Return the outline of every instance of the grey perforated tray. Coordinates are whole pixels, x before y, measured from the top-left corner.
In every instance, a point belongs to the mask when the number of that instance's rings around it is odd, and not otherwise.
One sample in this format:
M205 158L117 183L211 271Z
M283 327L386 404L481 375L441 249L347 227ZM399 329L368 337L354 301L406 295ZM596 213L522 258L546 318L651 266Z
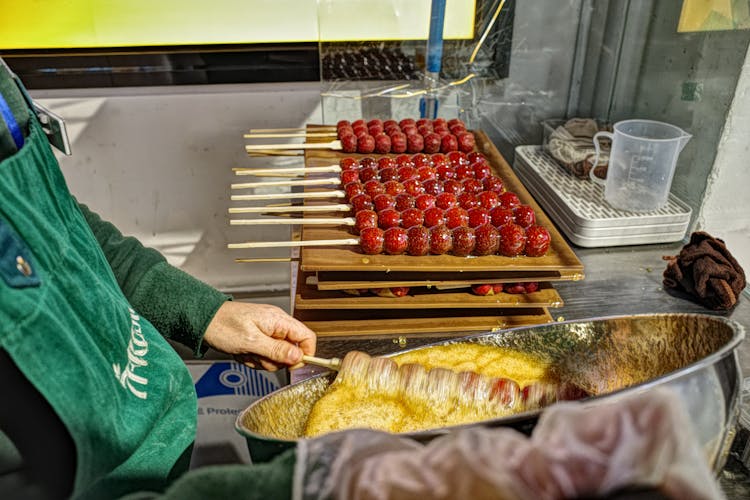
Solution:
M516 150L514 169L524 184L573 243L582 246L593 247L656 243L678 241L683 239L689 224L691 208L671 194L666 206L659 210L645 213L628 212L611 208L603 198L603 188L597 184L574 177L565 171L538 146L518 146Z

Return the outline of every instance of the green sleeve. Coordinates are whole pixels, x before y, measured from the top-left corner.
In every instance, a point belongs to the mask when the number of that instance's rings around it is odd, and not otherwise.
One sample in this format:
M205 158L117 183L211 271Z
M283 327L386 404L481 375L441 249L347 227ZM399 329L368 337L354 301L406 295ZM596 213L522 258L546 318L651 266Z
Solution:
M177 341L192 349L197 357L206 351L201 344L206 329L219 307L230 298L209 285L170 265L158 251L143 246L136 238L123 236L115 226L102 219L85 205L79 204L82 212L105 256L123 293L135 310L157 328L165 338Z
M292 498L294 470L296 459L296 449L290 449L275 457L272 461L253 465L219 465L202 467L187 472L176 480L163 494L144 492L131 494L119 500L199 500L216 498L227 499L258 500L282 500Z

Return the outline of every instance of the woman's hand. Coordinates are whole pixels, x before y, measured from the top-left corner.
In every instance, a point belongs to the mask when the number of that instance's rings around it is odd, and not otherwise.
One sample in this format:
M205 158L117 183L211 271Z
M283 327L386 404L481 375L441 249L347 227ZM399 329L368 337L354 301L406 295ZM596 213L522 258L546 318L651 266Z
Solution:
M219 309L208 327L204 336L204 342L216 350L233 355L236 360L253 368L261 368L272 371L284 366L300 363L303 354L314 355L316 346L316 336L314 332L276 306L261 304L227 301Z

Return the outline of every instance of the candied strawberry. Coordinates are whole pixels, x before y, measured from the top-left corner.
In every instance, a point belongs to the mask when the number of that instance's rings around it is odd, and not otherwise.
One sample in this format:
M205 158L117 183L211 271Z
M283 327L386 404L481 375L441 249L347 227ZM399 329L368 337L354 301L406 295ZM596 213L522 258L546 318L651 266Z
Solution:
M526 243L526 235L523 228L513 223L509 223L502 226L498 229L500 234L500 241L499 254L510 257L520 255L524 250Z
M414 256L419 256L428 255L430 248L430 230L423 226L414 226L407 229L408 243L407 254Z
M490 214L491 220L492 225L499 228L514 221L514 215L511 209L500 207L502 206L497 206L490 210ZM376 205L377 208L377 202Z
M500 238L498 230L490 224L486 224L475 228L475 235L476 243L474 253L479 256L496 254L499 248Z
M541 226L532 226L526 229L526 237L527 241L525 251L525 255L532 257L538 257L546 254L551 244L551 236L548 230Z
M441 209L446 210L453 207L457 206L458 202L455 194L446 192L440 194L435 197L435 206Z
M363 210L356 213L355 218L355 232L360 233L366 228L373 227L378 228L378 214L371 210Z
M355 182L360 180L359 173L359 169L351 169L347 170L343 170L340 175L341 184L345 185L350 182Z
M377 162L377 166L378 170L382 170L386 168L396 168L397 164L394 158L386 156L382 156Z
M370 255L379 254L383 252L384 242L384 232L380 228L374 227L369 227L363 229L360 233L360 246L363 252L364 253Z
M413 208L415 204L415 200L413 196L405 193L401 193L395 197L395 203L394 208L400 212L405 210L409 208Z
M375 126L382 127L383 127L383 121L379 119L375 118L370 120L366 122L367 128Z
M357 145L357 152L363 154L367 154L372 153L375 149L375 138L368 133L358 137Z
M407 287L391 287L389 290L391 296L396 297L402 297L408 294L411 288Z
M378 163L376 159L372 157L364 157L359 160L359 164L361 168L377 168L377 163Z
M490 223L491 219L489 213L489 211L483 208L474 208L469 210L468 211L468 223L469 227L476 228L483 225Z
M342 171L347 170L354 169L358 169L360 165L358 160L352 157L345 157L340 160L339 165Z
M444 190L443 183L437 180L427 180L422 183L423 188L425 193L430 194L434 196L441 194Z
M412 126L416 125L416 121L414 119L410 118L404 118L398 122L399 127L403 129L404 127L408 126Z
M501 283L497 283L492 285L494 293L497 294L501 293L503 290L503 286Z
M385 192L391 196L395 196L401 193L405 193L405 188L403 184L397 181L393 180L384 183Z
M437 178L442 181L446 181L449 179L456 179L456 173L453 167L448 164L441 164L434 167L437 173Z
M524 283L524 288L526 293L532 293L538 290L539 288L539 283L537 282L526 282L528 283Z
M445 155L440 153L431 155L431 159L433 168L437 169L439 167L449 167L450 163Z
M363 185L359 182L352 182L345 184L344 189L347 199L349 200L358 194L364 193Z
M350 201L351 206L353 211L356 213L363 210L374 210L374 205L372 199L368 194L362 193L352 198Z
M457 197L459 206L467 210L480 207L480 203L475 194L468 192L463 192Z
M380 194L383 194L385 191L383 184L379 181L375 179L368 180L363 186L364 192L372 198L373 198Z
M439 225L430 229L430 253L437 255L445 254L451 251L453 242L451 230L444 225Z
M410 166L402 166L397 169L398 176L398 180L401 182L417 177L417 168Z
M516 194L512 192L506 191L500 195L500 205L504 208L508 208L512 209L521 204L520 200Z
M474 172L470 165L466 164L462 164L455 167L456 174L456 178L459 180L474 178Z
M342 151L346 153L356 153L358 146L358 137L353 133L346 132L339 135L339 139L342 145Z
M400 132L397 132L390 134L391 142L391 153L404 153L407 149L407 139L406 135Z
M482 180L491 176L492 172L491 168L488 164L481 162L477 162L470 165L472 169L474 174L474 178L479 179L477 180Z
M504 292L512 294L519 294L526 293L526 288L524 283L506 283L504 286Z
M504 185L503 181L498 177L494 176L485 177L482 181L484 191L491 191L500 194L504 192Z
M452 230L453 246L452 251L454 256L466 256L471 255L474 250L476 242L474 230L472 228L463 226L461 227L456 227Z
M465 152L469 152L473 151L476 146L475 138L473 134L465 130L456 132L456 136L458 141L458 147L459 151ZM453 132L453 129L450 130Z
M533 209L528 205L522 205L524 204L518 206L513 209L514 217L514 222L523 228L527 228L535 224L536 220L535 214Z
M408 247L408 238L406 229L399 227L391 227L384 231L384 249L387 254L394 255L399 255L405 253Z
M444 192L451 193L457 196L465 190L462 183L456 179L449 179L444 181L443 182L443 186Z
M381 154L386 154L391 152L392 141L390 136L383 132L382 128L378 129L370 128L370 134L374 136L375 143L374 152Z
M458 150L458 142L456 136L452 134L448 134L441 137L441 145L440 150L442 153L446 153L453 152Z
M444 211L437 207L433 207L424 211L424 225L429 228L431 228L435 226L444 225L446 221L445 218Z
M396 157L395 160L398 167L406 166L410 166L414 167L414 164L412 160L412 155L406 154L401 154Z
M379 170L379 177L380 181L384 183L395 180L396 181L398 180L398 176L397 169L393 167L387 167Z
M469 192L475 194L477 194L483 191L483 185L481 181L471 178L462 180L462 184L465 192Z
M422 183L419 179L415 177L407 180L403 182L403 185L405 192L413 196L417 196L424 193L424 187Z
M424 221L424 215L423 211L416 208L409 208L402 211L401 214L401 226L405 228L422 225Z
M471 152L467 153L467 159L471 165L472 164L477 163L477 162L488 163L488 161L484 155L482 153L474 151L475 152Z
M423 166L418 169L417 174L420 181L424 181L432 179L437 179L437 171L433 167L429 166Z
M454 207L445 211L445 217L446 221L445 225L450 229L456 228L457 227L468 226L468 212L464 209L460 207Z
M399 226L401 223L401 217L399 212L391 208L389 208L378 212L378 226L383 229L386 229Z
M432 161L431 156L423 153L419 153L412 156L412 162L415 168L420 168L426 166L432 166Z
M481 296L494 295L493 285L489 284L484 284L476 285L477 284L470 286L473 294Z
M424 149L425 153L436 153L440 151L442 143L442 139L441 136L433 131L428 131L423 135L424 139Z
M499 196L496 192L490 191L482 191L476 195L481 207L487 210L491 210L499 205Z
M424 139L422 135L416 133L411 135L407 134L407 152L416 153L422 151L424 147Z
M380 212L387 209L395 207L395 201L394 197L388 194L382 193L384 194L379 194L373 197L373 203L376 211Z
M422 210L426 210L435 206L436 201L436 197L432 195L428 194L421 194L415 198L415 208L418 208Z
M455 168L461 165L468 165L468 161L466 153L458 151L453 151L449 153L448 152L447 157L451 165Z

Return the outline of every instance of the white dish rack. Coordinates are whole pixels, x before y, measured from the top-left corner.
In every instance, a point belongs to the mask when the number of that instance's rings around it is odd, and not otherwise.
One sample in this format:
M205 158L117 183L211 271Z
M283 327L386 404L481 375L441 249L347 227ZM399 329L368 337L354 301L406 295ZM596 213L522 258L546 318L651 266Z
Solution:
M576 178L567 172L539 146L516 146L515 153L514 170L523 183L571 242L582 247L600 247L675 242L684 238L689 225L692 209L671 193L666 206L651 212L629 212L613 208L603 199L604 187L588 180Z

